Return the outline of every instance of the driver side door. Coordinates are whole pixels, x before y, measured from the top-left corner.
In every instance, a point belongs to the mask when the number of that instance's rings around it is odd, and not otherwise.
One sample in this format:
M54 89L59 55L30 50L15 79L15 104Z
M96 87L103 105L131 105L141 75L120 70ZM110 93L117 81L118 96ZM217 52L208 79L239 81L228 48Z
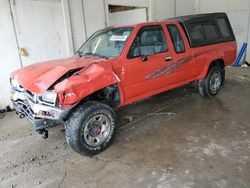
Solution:
M170 41L169 37L166 33L166 28L162 25L147 25L141 27L137 33L135 37L128 53L126 59L123 63L124 69L123 82L122 82L125 93L126 103L130 103L139 99L147 97L157 93L165 87L174 83L175 79L174 67L171 65L174 63L172 57L171 58L172 51L169 47L167 41Z

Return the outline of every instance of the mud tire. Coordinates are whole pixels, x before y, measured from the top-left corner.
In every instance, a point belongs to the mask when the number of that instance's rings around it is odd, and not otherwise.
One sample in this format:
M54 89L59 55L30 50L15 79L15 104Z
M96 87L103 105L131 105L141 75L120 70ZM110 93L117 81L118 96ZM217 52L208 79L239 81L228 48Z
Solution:
M198 85L199 92L201 96L210 98L216 96L219 92L224 83L225 77L225 71L223 68L222 70L220 66L213 66L215 67L211 67L205 79L201 80L199 80ZM217 89L213 89L213 85L210 83L212 82L211 80L216 74L219 84L216 88Z
M86 102L75 111L71 116L66 126L66 136L67 142L73 150L82 155L92 156L98 154L106 149L110 146L113 141L115 133L116 125L116 116L114 110L110 107L108 105L97 102ZM108 119L110 123L110 130L106 139L104 142L97 146L92 146L88 144L83 135L83 131L85 130L85 127L90 119L96 115L97 114L104 114Z

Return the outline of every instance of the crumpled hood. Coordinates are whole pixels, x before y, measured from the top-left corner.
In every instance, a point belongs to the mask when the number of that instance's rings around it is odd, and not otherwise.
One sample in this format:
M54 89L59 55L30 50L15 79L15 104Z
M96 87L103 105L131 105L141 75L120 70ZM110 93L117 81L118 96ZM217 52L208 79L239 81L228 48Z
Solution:
M104 61L103 59L96 57L82 57L74 56L74 57L62 59L33 64L17 70L12 73L11 73L10 77L18 81L21 86L26 89L38 95L40 95L45 91L60 78L64 75L71 70L82 68L86 67L93 63L98 63L96 62Z

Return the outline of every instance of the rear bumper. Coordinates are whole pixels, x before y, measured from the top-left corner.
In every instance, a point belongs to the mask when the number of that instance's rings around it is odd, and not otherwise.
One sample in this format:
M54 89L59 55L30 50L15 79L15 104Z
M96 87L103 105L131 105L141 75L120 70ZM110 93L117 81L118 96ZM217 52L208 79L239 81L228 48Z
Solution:
M32 124L35 130L44 129L52 127L61 124L65 124L64 120L67 115L69 111L70 110L66 110L51 106L47 106L42 104L35 103L32 101L27 97L26 98L25 92L20 92L15 90L11 90L11 99L15 109L16 109L17 114L21 117L27 117L27 118Z

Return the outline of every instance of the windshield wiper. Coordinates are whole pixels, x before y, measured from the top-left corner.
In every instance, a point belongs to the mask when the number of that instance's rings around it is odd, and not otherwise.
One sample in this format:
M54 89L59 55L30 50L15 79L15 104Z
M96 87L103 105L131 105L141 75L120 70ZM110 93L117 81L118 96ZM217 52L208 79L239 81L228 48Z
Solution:
M94 53L84 53L84 54L80 52L79 51L79 55L82 56L83 55L84 56L85 55L96 56L101 58L108 59L108 58L109 57L98 54Z

